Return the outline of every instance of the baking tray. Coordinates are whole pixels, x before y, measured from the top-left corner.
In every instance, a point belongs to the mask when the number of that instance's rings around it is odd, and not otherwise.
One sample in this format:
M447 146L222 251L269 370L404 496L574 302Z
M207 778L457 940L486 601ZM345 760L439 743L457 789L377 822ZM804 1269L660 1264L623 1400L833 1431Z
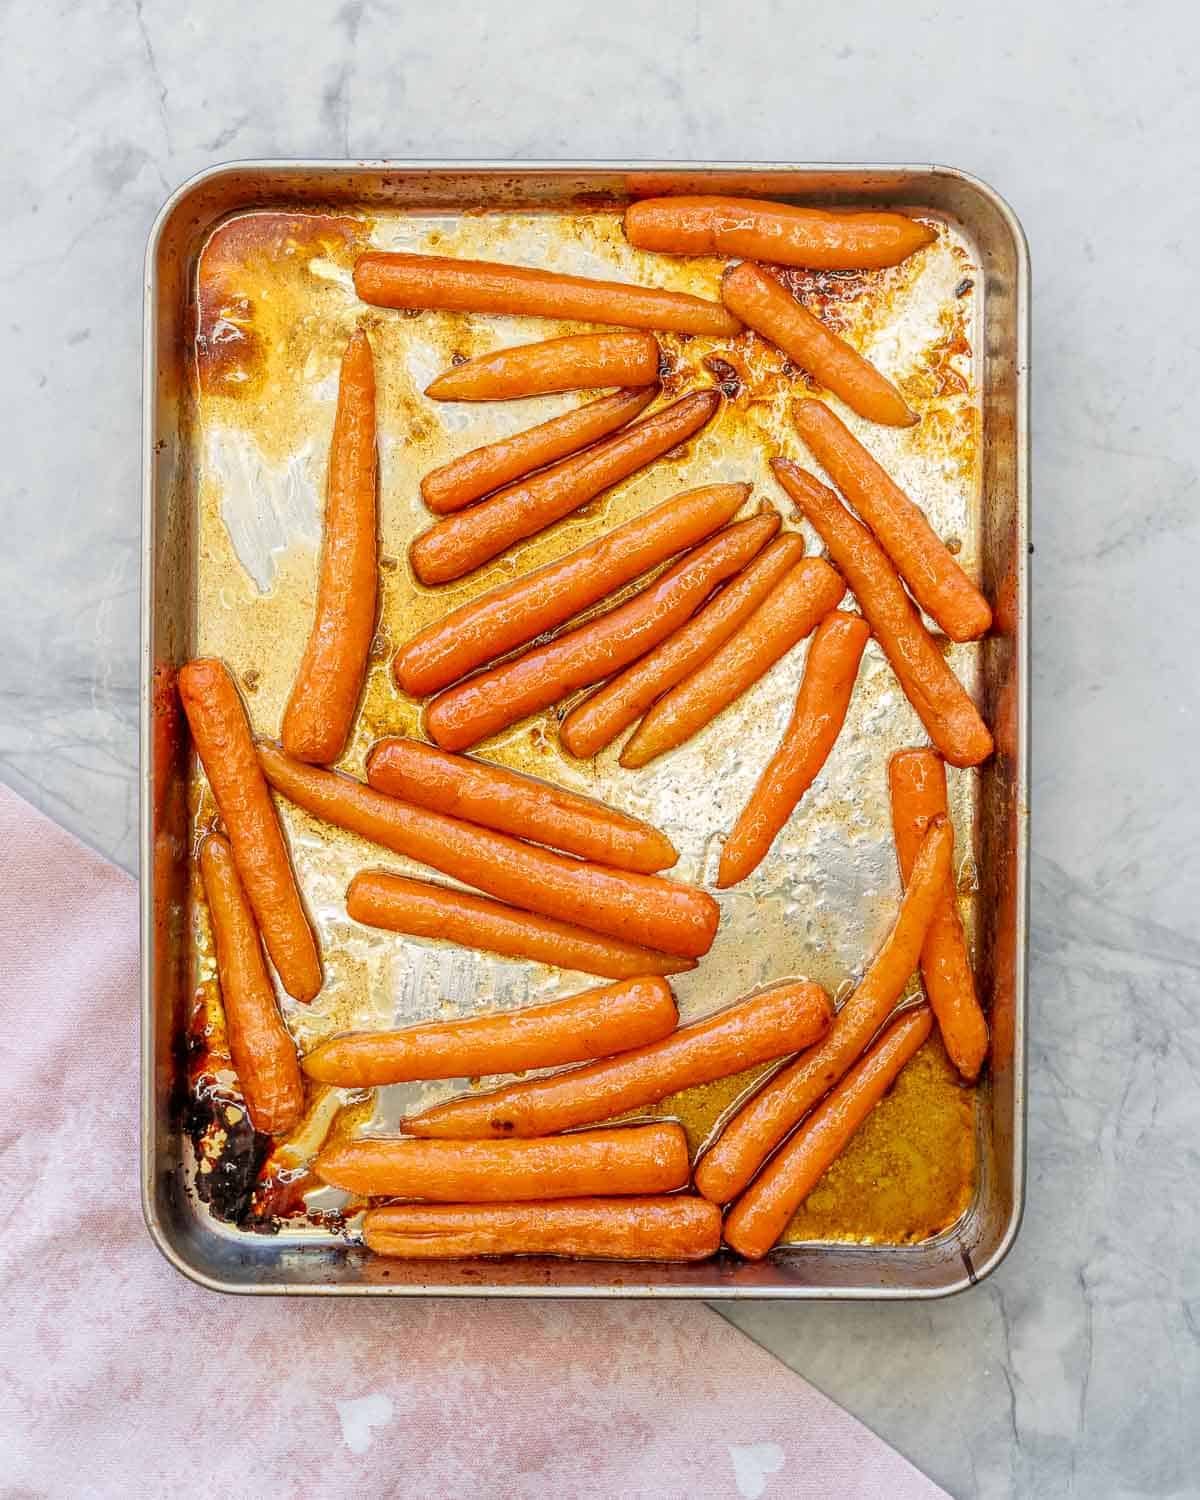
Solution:
M256 1293L865 1298L939 1297L971 1286L999 1264L1018 1231L1024 1194L1028 771L1028 252L1009 207L981 181L938 166L314 162L251 162L215 167L184 184L163 207L149 239L145 287L141 845L143 942L142 1199L151 1237L180 1272L215 1290ZM623 270L712 294L711 263L632 263L614 215L633 196L714 191L849 208L891 206L941 221L956 260L936 271L932 297L899 279L892 317L871 328L871 297L856 308L853 277L817 289L861 337L905 338L907 323L947 318L947 274L964 272L951 289L962 309L934 341L924 449L890 451L872 427L872 447L914 487L996 604L997 630L953 659L995 728L998 752L981 771L957 774L952 798L982 994L991 999L993 1057L973 1104L973 1185L961 1213L932 1237L913 1244L834 1242L820 1227L756 1265L725 1256L697 1265L579 1263L540 1258L416 1265L375 1259L339 1232L247 1233L216 1220L197 1196L186 1129L187 1019L197 983L212 968L188 867L197 785L171 704L171 672L199 649L225 655L243 678L254 661L252 709L258 729L278 710L308 623L303 602L311 586L276 588L315 564L317 484L304 477L332 416L328 369L303 328L362 315L347 296L333 228L309 263L328 295L323 308L278 306L257 325L279 344L308 348L296 392L259 393L259 412L285 415L262 451L212 427L197 392L248 377L237 306L197 307L197 266L227 243L237 246L278 215L371 226L375 243L544 262L588 275ZM882 764L895 745L925 740L881 662L868 660L855 705L872 734L856 737L854 718L805 806L810 813L752 893L727 892L721 938L698 972L676 985L685 1018L802 969L841 991L882 937L898 889L887 830ZM518 1004L595 983L379 934L337 933L345 871L380 861L379 851L327 836L284 808L302 880L322 929L347 940L351 954L301 1025L314 1037L349 1022L411 1021L486 993L490 1004ZM720 722L654 772L623 781L601 761L584 769L556 759L551 738L520 729L488 754L588 789L663 823L681 849L680 877L702 880L735 797L784 722L802 658L780 664L756 691L753 733ZM408 371L381 396L382 546L399 571L384 585L403 632L450 606L404 581L401 540L417 523L416 476L465 444L405 401L448 354L411 321L402 347ZM555 531L555 556L668 492L720 477L748 477L786 513L781 497L731 434L693 445L690 469L667 464ZM386 638L372 672L349 764L382 729L412 728L387 684ZM545 323L460 319L441 334L467 353L552 332ZM764 418L772 444L805 457L769 405ZM244 496L264 496L275 531L256 529ZM371 1123L384 1124L401 1106L384 1091ZM240 571L237 583L219 554L232 533ZM538 562L541 539L519 554L523 568ZM701 359L701 346L673 349L678 362ZM402 329L401 315L384 313L376 329ZM490 434L473 409L472 443ZM498 428L522 426L511 403ZM308 563L283 544L296 531Z

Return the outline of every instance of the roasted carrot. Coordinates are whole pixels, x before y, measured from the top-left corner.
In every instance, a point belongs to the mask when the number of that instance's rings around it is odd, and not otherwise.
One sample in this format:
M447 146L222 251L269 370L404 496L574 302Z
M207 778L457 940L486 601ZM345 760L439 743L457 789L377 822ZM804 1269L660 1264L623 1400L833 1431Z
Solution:
M951 639L960 642L978 638L989 629L992 617L989 605L930 526L925 516L824 402L804 400L794 407L794 421L806 444L874 534L917 601Z
M419 582L429 586L449 582L473 571L518 542L540 532L687 440L715 415L722 401L718 392L707 390L690 394L591 447L498 492L466 510L443 518L416 538L410 548L410 560Z
M549 563L458 608L420 632L398 651L393 664L397 682L407 693L420 696L440 690L477 667L543 634L673 555L691 547L726 523L747 499L751 487L747 484L722 484L690 490L659 504L556 562Z
M514 399L577 389L647 386L658 380L660 352L653 334L636 332L611 332L574 335L497 350L456 365L433 381L424 392L430 398L447 401L488 401Z
M236 866L272 961L287 992L299 1001L310 1001L321 988L321 971L315 938L302 903L283 833L257 758L246 712L232 679L222 662L199 658L185 665L179 675L180 694L193 738L230 840Z
M259 744L260 759L268 780L277 791L314 815L516 905L593 930L687 957L702 956L712 944L720 914L715 901L705 892L651 875L619 871L573 859L491 830L399 801L348 777L293 761L274 745Z
M955 896L954 881L949 879L928 928L921 956L921 970L926 994L936 1019L949 1057L962 1076L969 1081L976 1079L988 1050L988 1029L979 1002ZM932 819L947 813L946 777L942 759L931 749L910 749L895 754L888 765L894 835L901 877L908 882L925 830Z
M273 1135L288 1132L297 1124L303 1112L304 1092L294 1043L281 1018L267 970L253 914L237 874L230 845L221 835L210 835L201 847L200 864L210 917L231 1058L254 1130Z
M524 431L473 450L427 473L420 483L422 498L429 509L440 515L456 511L519 478L571 455L624 426L648 406L658 393L657 385L639 389L618 391Z
M796 365L804 369L866 419L889 426L911 426L918 420L893 384L846 341L832 331L772 277L751 262L743 262L727 273L720 288L723 300L749 328L779 348Z
M993 752L993 739L970 697L954 675L920 619L885 553L865 528L849 512L834 493L793 462L776 459L771 465L777 479L823 539L835 564L843 572L902 687L938 749L956 767L979 764Z
M727 1216L724 1228L725 1241L743 1257L757 1260L765 1256L782 1235L794 1213L823 1176L931 1033L932 1015L923 1004L902 1015L890 1025L878 1042L821 1104L776 1155Z
M666 836L650 825L590 798L516 772L445 752L423 742L389 737L374 745L367 760L367 781L372 787L394 797L615 868L653 873L673 865L679 856Z
M739 1194L767 1156L807 1112L848 1070L889 1016L917 964L926 932L950 873L952 833L945 819L931 821L891 932L822 1042L773 1077L731 1120L696 1168L696 1188L714 1202L725 1203Z
M558 638L460 683L435 698L427 709L426 726L433 739L446 749L462 750L628 665L680 626L720 582L734 574L765 546L779 527L778 514L770 512L730 526L684 558L630 600Z
M623 1261L690 1261L708 1258L720 1248L721 1212L703 1199L678 1195L627 1199L599 1198L515 1204L459 1205L396 1205L373 1209L364 1216L362 1230L366 1246L380 1255L422 1260L515 1254L534 1254Z
M678 1090L727 1076L742 1069L810 1046L826 1033L833 1013L827 996L819 985L805 982L784 985L759 994L679 1030L666 1039L616 1057L479 1095L462 1096L401 1121L404 1132L424 1137L456 1138L538 1136L592 1123L659 1101Z
M724 889L749 876L767 854L775 838L823 766L843 725L869 630L863 617L838 610L827 615L817 628L808 652L793 714L780 744L761 776L722 851L717 884Z
M523 266L407 253L370 252L357 259L354 274L355 288L360 299L379 306L408 309L432 309L534 316L622 326L724 336L738 332L740 325L722 306L688 294L563 274Z
M725 643L653 706L621 753L620 764L635 769L684 742L741 696L839 604L846 588L842 579L822 558L804 558L794 566Z
M777 538L690 620L568 714L561 727L560 739L569 752L580 759L594 756L649 708L653 701L676 684L721 646L758 606L791 567L804 556L804 539L793 533Z

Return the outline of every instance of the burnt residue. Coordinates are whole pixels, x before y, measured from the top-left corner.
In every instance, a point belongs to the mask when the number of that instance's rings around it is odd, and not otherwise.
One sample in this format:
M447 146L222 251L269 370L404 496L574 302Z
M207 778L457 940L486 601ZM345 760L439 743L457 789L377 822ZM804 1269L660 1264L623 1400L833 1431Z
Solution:
M735 400L740 393L742 381L738 371L728 360L715 355L704 357L702 364L714 377L721 392L729 400Z
M196 1193L216 1218L244 1228L250 1215L255 1186L270 1151L270 1138L255 1131L242 1101L217 1083L212 1075L201 1075L192 1091L182 1125L192 1142L198 1165L195 1180Z

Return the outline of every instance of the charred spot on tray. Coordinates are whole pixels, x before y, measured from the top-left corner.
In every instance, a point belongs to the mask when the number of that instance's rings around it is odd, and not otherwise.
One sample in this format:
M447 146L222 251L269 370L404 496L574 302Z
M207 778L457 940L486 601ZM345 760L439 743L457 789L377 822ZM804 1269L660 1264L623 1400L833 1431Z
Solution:
M255 692L259 687L261 680L261 674L258 669L251 668L242 673L242 683L246 690L251 693Z
M703 359L702 364L714 377L723 395L730 400L736 399L741 390L741 378L736 368L726 360L716 355L709 355Z
M452 354L450 360L451 365L457 367L461 366L469 362L469 356L456 349Z
M962 298L968 295L974 289L974 280L969 277L964 277L955 287L954 294L956 298Z
M255 1131L243 1104L218 1090L211 1078L201 1078L192 1092L185 1112L183 1127L192 1142L199 1164L195 1179L196 1192L217 1219L241 1226L249 1213L256 1182L270 1150L270 1138Z

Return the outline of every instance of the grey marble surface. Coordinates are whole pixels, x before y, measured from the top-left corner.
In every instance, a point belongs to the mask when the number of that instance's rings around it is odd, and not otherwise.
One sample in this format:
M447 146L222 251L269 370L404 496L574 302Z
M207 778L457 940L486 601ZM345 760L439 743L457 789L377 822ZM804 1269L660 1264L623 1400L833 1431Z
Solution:
M1008 6L619 3L260 4L13 3L0 8L4 465L0 573L0 776L114 859L134 868L141 255L158 203L181 178L218 159L261 156L639 157L950 161L991 180L1024 218L1035 263L1035 811L1031 1180L1025 1229L1008 1263L973 1294L938 1305L723 1308L727 1315L860 1416L957 1496L1178 1496L1200 1494L1200 1263L1198 1259L1200 760L1196 755L1195 592L1200 560L1195 434L1200 302L1196 295L1200 14L1192 4L1016 3Z

